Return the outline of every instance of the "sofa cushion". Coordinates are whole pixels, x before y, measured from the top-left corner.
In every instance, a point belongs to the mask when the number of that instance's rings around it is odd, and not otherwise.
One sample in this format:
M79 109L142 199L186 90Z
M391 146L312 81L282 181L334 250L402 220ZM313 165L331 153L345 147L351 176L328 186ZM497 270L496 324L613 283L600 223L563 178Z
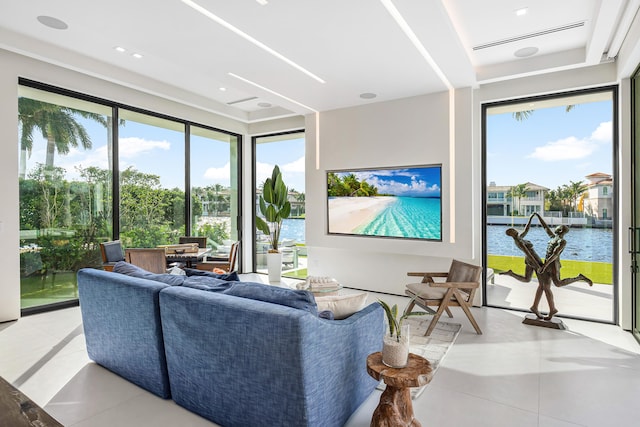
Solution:
M193 276L188 276L184 279L183 286L210 292L221 292L227 289L232 286L232 283L224 280L213 277L197 275Z
M113 272L123 274L134 277L157 281L174 286L179 286L183 284L186 276L167 274L162 274L152 273L135 265L122 261L118 261L113 268Z
M296 290L251 282L228 282L232 285L222 293L234 296L282 305L298 309L307 311L317 316L318 312L314 296L310 292L302 290Z
M323 311L327 310L333 312L334 318L337 320L343 319L348 317L364 308L367 298L367 293L361 293L347 294L331 296L319 296L315 298L318 310Z
M210 271L194 269L190 268L183 268L187 276L203 276L210 277L227 281L241 281L239 277L237 272L235 271L228 273L222 274L218 274Z

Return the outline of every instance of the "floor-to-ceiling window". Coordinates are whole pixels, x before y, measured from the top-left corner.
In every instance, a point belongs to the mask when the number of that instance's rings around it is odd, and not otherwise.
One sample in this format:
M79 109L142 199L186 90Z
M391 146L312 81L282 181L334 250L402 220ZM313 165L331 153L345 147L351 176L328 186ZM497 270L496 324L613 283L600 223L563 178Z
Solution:
M489 270L485 291L486 305L534 311L546 318L554 305L560 315L609 322L616 322L615 250L616 208L615 190L617 175L615 167L616 131L616 87L583 91L483 105L483 119L485 170L485 264ZM549 284L550 294L544 285Z
M119 142L118 147L120 194L120 239L125 247L152 247L163 244L174 244L178 242L178 237L185 234L185 124L128 110L120 109Z
M30 81L19 79L19 146L21 304L24 314L77 302L76 271L84 267L102 267L99 243L119 238L125 247L150 247L178 242L179 237L188 233L209 236L211 245L219 253L229 241L238 240L240 223L239 192L240 136L187 121L145 111Z
M238 137L214 130L196 126L190 126L190 173L191 195L191 235L207 237L208 247L211 247L214 255L220 257L228 256L232 243L240 239L238 228L239 208L239 189L240 185L238 169L239 151Z
M278 164L283 176L283 180L289 191L288 199L291 204L291 212L290 217L284 220L280 238L280 250L283 255L283 276L290 277L305 278L307 274L307 253L305 243L305 140L303 131L298 131L279 134L253 137L255 181L254 186L255 212L260 215L257 205L264 181L271 176L274 166ZM266 236L257 231L255 240L254 259L254 272L267 273L266 256L269 246Z
M77 299L75 273L79 268L101 265L99 243L112 237L112 177L109 166L110 130L112 111L110 107L24 86L19 86L19 125L20 263L21 304L22 309L68 302Z

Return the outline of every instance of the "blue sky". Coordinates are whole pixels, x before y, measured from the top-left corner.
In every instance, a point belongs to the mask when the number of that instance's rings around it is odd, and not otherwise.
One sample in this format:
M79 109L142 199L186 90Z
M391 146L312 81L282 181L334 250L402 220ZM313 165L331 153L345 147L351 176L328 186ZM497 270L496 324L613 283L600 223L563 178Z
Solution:
M120 127L119 161L121 171L130 166L141 172L155 174L160 176L162 187L184 189L184 133L155 126L147 125L128 120L125 125ZM260 144L256 150L257 162L256 168L257 182L262 182L270 175L275 164L278 164L288 187L304 192L305 143L303 138L281 142ZM228 142L192 135L191 182L192 186L206 186L218 183L226 187L230 185L230 146ZM55 154L55 165L67 169L67 179L78 179L79 175L76 171L76 166L88 167L95 166L106 169L108 165L107 154L107 134L105 128L91 121L80 119L91 136L93 146L91 151L72 147L68 155ZM34 135L34 148L31 156L27 161L27 171L31 170L36 164L45 162L46 141L38 134Z
M564 107L538 109L528 118L518 123L510 113L487 116L487 183L494 181L497 185L514 185L528 181L553 189L573 181L584 181L586 175L597 172L612 173L612 101L601 101L577 105L567 113ZM120 130L120 169L131 166L142 172L160 175L162 186L170 188L184 186L184 160L183 133L176 131L129 121ZM287 187L304 192L305 146L302 138L274 143L257 144L256 152L257 162L256 166L257 182L261 183L270 175L274 165L279 164ZM218 183L229 186L229 143L193 136L192 159L192 186L205 186ZM69 180L78 178L74 166L107 168L106 130L94 122L84 121L94 146L90 151L74 148L65 156L56 153L55 164L67 170ZM408 176L396 176L391 181L388 170L377 170L371 177L382 192L397 194L419 194L435 184L440 192L440 181L432 176L417 174L413 183ZM45 141L37 135L31 157L27 160L27 170L33 169L36 162L45 163Z
M494 182L499 186L530 182L554 189L571 181L586 181L585 176L597 172L612 174L612 101L602 101L576 105L567 113L564 106L534 110L530 117L522 121L515 120L510 113L487 116L487 183Z
M343 177L352 172L360 181L364 180L371 185L378 187L378 194L390 194L398 196L427 197L440 197L441 191L441 176L440 167L413 167L409 168L359 170L348 172L336 172L337 175Z

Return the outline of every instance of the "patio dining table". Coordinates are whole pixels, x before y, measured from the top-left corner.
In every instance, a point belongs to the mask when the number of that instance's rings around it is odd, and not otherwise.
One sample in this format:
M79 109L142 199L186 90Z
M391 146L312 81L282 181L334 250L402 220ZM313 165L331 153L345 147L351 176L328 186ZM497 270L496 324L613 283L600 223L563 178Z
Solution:
M195 266L199 262L200 262L211 252L211 248L199 248L197 252L173 253L167 253L166 256L167 263L184 263L187 267L191 268Z

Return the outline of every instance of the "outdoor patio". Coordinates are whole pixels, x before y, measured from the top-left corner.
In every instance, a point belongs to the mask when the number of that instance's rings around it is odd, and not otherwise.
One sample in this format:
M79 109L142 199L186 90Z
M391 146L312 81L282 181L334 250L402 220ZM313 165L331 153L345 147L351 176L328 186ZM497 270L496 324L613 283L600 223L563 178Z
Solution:
M592 287L584 282L577 282L563 287L551 285L556 307L560 316L564 315L609 322L613 321L613 286L594 283ZM492 306L528 309L532 305L538 285L538 281L535 277L527 284L510 277L496 274L492 282L487 283L487 304ZM539 307L540 312L548 312L548 304L543 293Z

